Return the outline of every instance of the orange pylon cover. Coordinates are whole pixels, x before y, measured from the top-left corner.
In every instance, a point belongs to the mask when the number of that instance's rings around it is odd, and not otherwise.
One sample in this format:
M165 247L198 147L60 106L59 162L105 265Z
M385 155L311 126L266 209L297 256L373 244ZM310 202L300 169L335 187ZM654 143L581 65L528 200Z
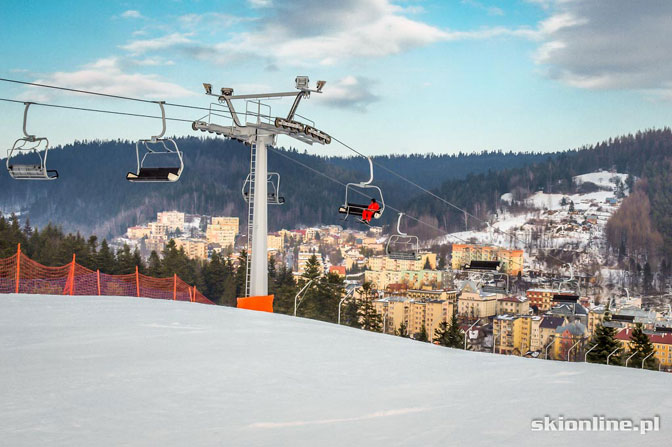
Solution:
M237 307L243 309L261 311L273 313L273 305L274 295L269 295L265 296L257 296L241 298L237 298Z

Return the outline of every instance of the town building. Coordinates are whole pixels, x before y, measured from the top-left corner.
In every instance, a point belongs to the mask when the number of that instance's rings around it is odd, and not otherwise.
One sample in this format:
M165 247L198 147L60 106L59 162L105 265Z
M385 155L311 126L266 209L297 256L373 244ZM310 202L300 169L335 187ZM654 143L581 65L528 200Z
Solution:
M501 261L501 272L514 276L523 272L524 254L524 250L511 250L500 247L476 245L472 244L453 244L452 249L452 266L453 270L459 270L472 261L480 260L497 261Z
M497 299L496 314L528 315L530 310L529 306L529 302L526 298L519 296L505 296Z
M207 242L213 244L218 244L224 247L234 247L236 237L239 231L239 217L213 217L211 223L207 226L206 233Z
M168 232L173 232L179 229L181 233L184 232L185 226L185 213L177 211L167 211L163 212L157 212L157 223L160 224L165 225Z
M192 259L206 260L208 257L208 243L205 241L200 239L186 238L178 238L174 239L176 246L178 249L182 248L187 256Z

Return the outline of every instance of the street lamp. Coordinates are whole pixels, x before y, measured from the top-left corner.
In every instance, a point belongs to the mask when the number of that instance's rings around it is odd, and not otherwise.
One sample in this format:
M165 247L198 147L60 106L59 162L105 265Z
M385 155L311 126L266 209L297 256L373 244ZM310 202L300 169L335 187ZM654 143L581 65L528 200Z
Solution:
M621 349L621 347L617 347L615 350L610 353L607 357L607 363L605 364L609 365L609 361L610 357L614 354L619 350Z
M629 360L633 357L638 354L638 352L636 349L635 352L626 359L625 366L627 368Z
M469 331L479 322L480 322L480 317L479 319L469 327L465 333L464 340L464 350L468 349L467 348L467 336ZM493 346L494 344L494 337L493 339Z
M653 351L642 360L642 369L644 369L644 367L645 361L655 353L655 350Z
M338 314L338 323L340 326L341 318L341 307L343 303L348 297L348 296L353 295L353 294L356 289L357 288L353 288L350 292L346 293L346 295L339 301Z
M557 338L553 338L553 340L549 343L545 349L545 359L548 359L548 349L559 339Z
M582 340L580 338L576 343L569 348L568 352L567 361L569 362L570 360L570 356L572 349L578 345Z
M587 362L587 355L594 349L599 345L597 343L587 351L584 356L584 362Z
M297 309L300 302L297 305L297 300L300 295L313 283L314 279L312 279L295 295L294 306L294 314L295 318L297 314Z

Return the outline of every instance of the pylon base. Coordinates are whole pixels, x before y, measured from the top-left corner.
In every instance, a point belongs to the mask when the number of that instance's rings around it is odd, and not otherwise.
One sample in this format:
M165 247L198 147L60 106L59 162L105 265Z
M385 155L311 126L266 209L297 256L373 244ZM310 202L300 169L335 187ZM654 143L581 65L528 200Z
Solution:
M274 295L267 295L265 296L256 296L240 298L237 298L237 308L260 311L273 313L273 305Z

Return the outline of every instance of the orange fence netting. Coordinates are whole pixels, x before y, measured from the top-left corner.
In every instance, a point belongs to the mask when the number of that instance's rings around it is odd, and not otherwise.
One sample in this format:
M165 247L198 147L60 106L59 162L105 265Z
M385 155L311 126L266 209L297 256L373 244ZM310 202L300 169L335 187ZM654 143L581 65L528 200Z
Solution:
M47 267L32 260L22 253L19 244L16 255L0 260L0 293L52 294L63 295L96 295L129 296L214 304L194 287L190 286L176 275L171 278L154 278L139 273L137 267L135 273L123 275L111 275L88 269L76 263L74 254L72 262L60 267Z

